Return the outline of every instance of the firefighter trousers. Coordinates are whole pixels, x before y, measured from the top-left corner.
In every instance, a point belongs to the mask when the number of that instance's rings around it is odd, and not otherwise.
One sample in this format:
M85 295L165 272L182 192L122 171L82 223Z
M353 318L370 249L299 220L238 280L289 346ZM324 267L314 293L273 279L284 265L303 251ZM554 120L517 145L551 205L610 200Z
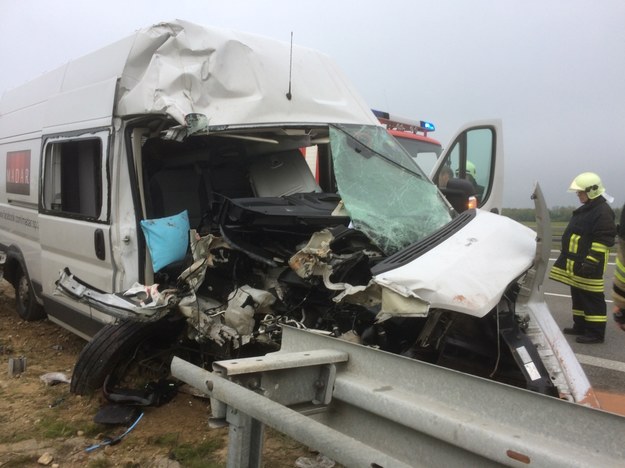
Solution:
M593 292L584 290L571 286L572 305L574 325L575 329L583 330L586 335L594 337L604 338L607 319L605 298L603 292Z

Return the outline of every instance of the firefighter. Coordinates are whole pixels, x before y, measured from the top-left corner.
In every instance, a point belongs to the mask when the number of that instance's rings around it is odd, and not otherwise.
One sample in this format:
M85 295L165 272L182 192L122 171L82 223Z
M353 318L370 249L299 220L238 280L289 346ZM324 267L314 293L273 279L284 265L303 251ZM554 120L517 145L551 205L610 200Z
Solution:
M607 319L603 277L609 253L609 248L614 245L616 233L615 216L607 201L613 199L607 194L599 176L591 171L577 175L568 190L576 193L582 205L573 211L572 217L562 236L561 252L550 272L550 278L570 286L572 301L573 326L564 328L563 333L576 336L576 342L587 344L604 342Z
M622 330L625 331L625 204L621 210L620 221L618 227L618 253L613 283L612 297L614 302L614 308L613 315L615 321Z

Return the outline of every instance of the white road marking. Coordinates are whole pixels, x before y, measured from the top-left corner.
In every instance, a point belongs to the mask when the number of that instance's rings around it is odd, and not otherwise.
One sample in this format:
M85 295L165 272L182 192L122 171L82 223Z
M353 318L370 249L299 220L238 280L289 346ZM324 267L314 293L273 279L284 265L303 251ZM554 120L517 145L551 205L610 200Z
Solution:
M616 263L614 262L609 262L605 265L616 265ZM550 258L549 261L551 262L555 262L556 258Z
M566 298L571 298L571 296L569 295L564 294L550 293L545 292L544 295L546 296L550 296Z
M551 296L565 298L571 298L571 295L553 293L549 293L545 292L544 295L547 296ZM608 303L612 303L613 301L609 299L606 299L605 302Z
M617 361L605 359L597 357L581 354L575 354L579 362L582 364L590 365L603 368L621 372L625 372L625 363Z

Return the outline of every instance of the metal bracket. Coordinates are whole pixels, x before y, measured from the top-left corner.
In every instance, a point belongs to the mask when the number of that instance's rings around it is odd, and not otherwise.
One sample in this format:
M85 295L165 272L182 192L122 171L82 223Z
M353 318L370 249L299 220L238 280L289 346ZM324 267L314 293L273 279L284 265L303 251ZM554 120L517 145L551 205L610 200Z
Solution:
M214 373L256 392L270 399L286 406L310 403L314 405L326 405L330 403L336 374L336 364L348 361L348 353L332 350L320 349L303 352L274 353L258 357L226 360L213 363L213 369ZM211 399L213 422L215 418L224 418L226 407Z

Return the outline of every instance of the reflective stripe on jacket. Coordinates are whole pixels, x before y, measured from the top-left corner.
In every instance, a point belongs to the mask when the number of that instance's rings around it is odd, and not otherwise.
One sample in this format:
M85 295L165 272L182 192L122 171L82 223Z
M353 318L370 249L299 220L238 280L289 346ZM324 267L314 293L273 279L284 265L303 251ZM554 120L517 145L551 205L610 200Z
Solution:
M561 252L550 272L549 277L555 280L586 291L599 292L604 292L604 282L603 277L609 254L609 248L614 245L616 233L616 227L614 223L614 213L603 197L591 200L575 210L569 223L563 234Z
M618 236L618 252L613 283L612 297L614 302L614 305L621 309L625 309L625 205L621 212Z

